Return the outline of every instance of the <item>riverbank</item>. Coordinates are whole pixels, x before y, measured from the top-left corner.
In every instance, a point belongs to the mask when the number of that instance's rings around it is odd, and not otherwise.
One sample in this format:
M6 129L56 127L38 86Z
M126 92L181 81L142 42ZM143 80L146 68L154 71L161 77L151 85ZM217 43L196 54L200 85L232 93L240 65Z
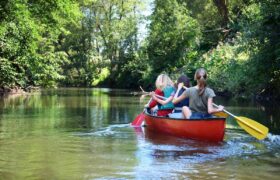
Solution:
M11 95L25 94L31 92L40 90L40 87L29 86L25 88L23 88L16 86L12 88L11 87L3 86L5 87L0 87L0 96Z
M279 104L280 100L280 97L271 95L272 94L260 94L247 96L245 95L234 95L232 92L228 91L221 92L217 91L215 91L216 95L227 99L236 99L251 100L256 101L262 104L266 104L270 103L275 104ZM5 87L0 87L0 96L18 95L23 94L24 94L36 91L40 91L42 89L39 87L33 86L29 86L25 88L23 88L16 86L12 88L11 87L3 86ZM131 94L135 95L139 95L143 93L140 91L136 91L135 88ZM69 87L64 87L67 88Z

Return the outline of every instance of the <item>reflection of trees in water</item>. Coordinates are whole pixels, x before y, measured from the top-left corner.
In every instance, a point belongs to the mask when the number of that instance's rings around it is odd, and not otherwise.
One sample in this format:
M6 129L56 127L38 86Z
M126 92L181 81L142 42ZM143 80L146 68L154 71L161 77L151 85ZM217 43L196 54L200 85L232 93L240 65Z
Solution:
M113 106L112 105L109 109L108 115L109 113L110 118L108 118L111 125L112 124L129 123L132 121L132 120L129 115L128 110L130 109L127 107Z
M145 102L139 103L139 96L132 96L129 91L120 90L98 89L76 88L59 88L61 89L50 90L46 90L29 94L19 94L3 97L0 98L0 118L3 118L3 113L19 117L34 119L35 117L36 121L28 122L34 124L31 126L46 126L47 123L47 128L68 127L87 129L97 128L102 126L105 124L117 124L130 123L141 111ZM270 132L278 134L280 133L280 116L279 105L270 103L265 103L259 104L253 101L227 100L218 98L214 100L219 104L225 105L226 109L236 115L250 118L270 128ZM230 127L239 128L234 118L227 118L227 124ZM149 97L144 100L148 101Z
M227 110L237 116L240 116L247 117L264 125L268 127L270 132L274 133L275 134L279 134L280 132L280 108L279 104L270 102L262 102L258 103L258 102L252 100L236 99L230 99L226 101L224 99L218 98L216 99L218 104L220 103L224 105L226 109ZM227 117L227 125L228 125L239 128L239 127L234 118L229 117L228 119Z
M111 92L107 89L94 89L72 88L63 88L59 89L44 90L40 92L23 95L18 95L2 97L0 103L0 116L3 115L3 109L5 110L5 114L10 116L13 118L17 116L11 123L17 123L21 122L24 124L28 124L33 127L56 128L72 128L91 129L98 128L107 124L111 124L128 123L132 121L135 115L135 108L131 108L131 105L138 106L138 104L134 101L138 101L138 97L132 97L127 91L121 91L121 93ZM24 120L31 119L29 122Z
M112 124L116 124L131 123L136 116L135 115L135 109L138 105L139 99L139 97L130 97L124 96L121 96L117 97L110 97L109 102L110 106L108 109L108 115L109 115L108 119L111 125ZM141 112L140 110L139 113Z
M243 116L247 117L256 121L268 127L270 132L274 134L279 134L280 132L280 109L279 105L275 103L263 102L259 103L254 101L243 101L243 103L237 103L236 108L232 108L237 112L236 115Z
M258 110L265 114L266 115L265 124L263 125L267 125L268 128L269 126L270 132L271 132L275 134L280 134L280 109L279 104L275 103L264 103L262 104L258 104Z
M3 130L2 131L2 126L3 112L4 102L3 98L0 97L0 134Z
M108 106L108 95L103 93L91 92L95 90L85 89L76 89L68 88L70 89L44 90L39 93L35 93L9 96L1 98L0 104L1 116L3 113L3 109L5 109L5 114L13 119L9 124L21 124L27 127L28 126L35 128L55 129L56 128L91 128L102 123L105 120L104 115L104 111Z

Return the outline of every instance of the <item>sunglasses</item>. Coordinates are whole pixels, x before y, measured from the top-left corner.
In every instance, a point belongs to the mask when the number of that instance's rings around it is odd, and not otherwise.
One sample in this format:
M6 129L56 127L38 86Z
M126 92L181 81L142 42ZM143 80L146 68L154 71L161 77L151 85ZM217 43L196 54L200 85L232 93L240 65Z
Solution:
M197 78L196 76L197 80L200 80L202 76L205 80L207 77L206 73L205 75L201 76L202 75L198 75Z

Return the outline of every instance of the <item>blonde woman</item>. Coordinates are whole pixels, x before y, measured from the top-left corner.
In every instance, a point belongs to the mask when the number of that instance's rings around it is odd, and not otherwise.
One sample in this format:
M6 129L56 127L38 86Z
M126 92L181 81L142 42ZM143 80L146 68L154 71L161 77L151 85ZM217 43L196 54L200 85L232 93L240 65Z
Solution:
M224 107L222 106L217 107L219 108L214 108L212 104L213 102L213 98L216 96L213 90L207 86L206 79L207 81L207 73L205 69L204 68L200 68L198 69L197 69L194 76L194 80L198 81L197 82L197 85L193 87L189 88L186 89L185 92L178 97L178 95L179 91L183 88L183 84L182 83L178 85L178 88L172 102L175 104L179 102L188 97L189 97L189 107L185 106L182 109L182 111L184 118L191 119L211 118L213 113L223 111Z
M157 114L159 116L166 116L173 111L174 106L172 102L173 97L175 93L175 90L174 85L172 81L167 74L160 74L157 78L156 83L155 81L156 88L155 92L151 92L150 95L152 97L152 101L149 103L148 107L151 108L156 107L154 106L158 105L158 109ZM164 96L165 98L163 99L158 97L160 96ZM159 96L155 96L158 95L160 95Z

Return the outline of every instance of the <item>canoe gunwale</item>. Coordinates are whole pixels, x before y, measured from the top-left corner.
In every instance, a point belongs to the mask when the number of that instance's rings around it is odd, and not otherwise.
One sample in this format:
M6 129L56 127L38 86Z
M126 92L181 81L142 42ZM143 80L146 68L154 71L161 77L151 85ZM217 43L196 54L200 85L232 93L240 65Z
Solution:
M218 117L209 118L197 119L188 119L176 118L172 118L164 116L155 116L148 113L147 113L146 109L144 113L147 116L149 116L155 119L155 120L158 119L172 120L181 121L195 122L196 121L215 121L219 120L224 121L226 120L226 118Z

